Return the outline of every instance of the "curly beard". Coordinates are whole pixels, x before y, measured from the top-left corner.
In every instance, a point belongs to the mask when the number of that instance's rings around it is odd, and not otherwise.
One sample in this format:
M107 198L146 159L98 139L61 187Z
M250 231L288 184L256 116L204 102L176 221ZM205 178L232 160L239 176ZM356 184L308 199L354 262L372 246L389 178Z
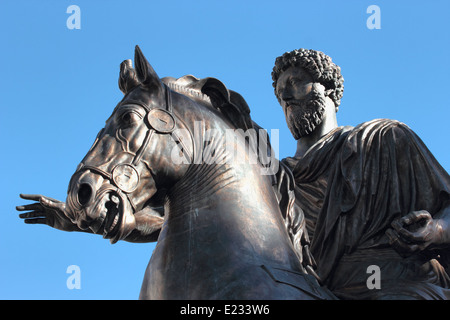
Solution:
M325 97L317 91L313 89L304 100L291 101L288 103L290 111L286 115L288 127L296 140L312 133L318 125L322 123L325 107Z

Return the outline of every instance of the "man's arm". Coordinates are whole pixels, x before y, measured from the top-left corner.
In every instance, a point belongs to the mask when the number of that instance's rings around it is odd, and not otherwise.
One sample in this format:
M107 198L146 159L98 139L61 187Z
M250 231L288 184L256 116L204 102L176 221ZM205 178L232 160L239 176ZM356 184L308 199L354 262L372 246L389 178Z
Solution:
M66 209L66 203L41 195L36 195L20 194L21 199L36 201L34 203L26 205L17 206L16 210L23 213L18 216L23 219L26 224L45 224L59 230L73 232L71 231L93 233L90 228L83 229L79 228L77 224L72 222ZM163 208L151 208L147 207L142 210L134 214L136 224L135 228L124 240L130 242L140 243L157 241L158 236L164 220Z
M35 201L35 203L25 205L17 206L16 210L23 213L19 214L19 217L23 219L26 224L45 224L56 229L64 231L75 231L93 233L88 229L84 230L79 228L76 224L71 221L66 211L66 203L45 196L32 194L19 194L22 199Z

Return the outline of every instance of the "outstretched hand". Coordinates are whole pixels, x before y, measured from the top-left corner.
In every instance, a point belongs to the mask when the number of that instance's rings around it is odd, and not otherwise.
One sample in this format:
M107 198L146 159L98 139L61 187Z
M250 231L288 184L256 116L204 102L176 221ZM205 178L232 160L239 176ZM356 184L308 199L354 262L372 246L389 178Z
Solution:
M72 223L66 213L66 207L65 203L45 196L39 195L20 194L21 199L36 201L35 203L15 207L17 211L27 211L18 215L23 219L26 224L45 224L57 229L65 231L81 231L76 224Z
M403 257L407 257L413 254L421 252L428 248L430 249L438 247L442 244L445 231L441 220L433 218L429 212L424 210L414 211L401 218L395 220L391 223L392 229L386 230L386 235L389 237L390 243L397 252Z

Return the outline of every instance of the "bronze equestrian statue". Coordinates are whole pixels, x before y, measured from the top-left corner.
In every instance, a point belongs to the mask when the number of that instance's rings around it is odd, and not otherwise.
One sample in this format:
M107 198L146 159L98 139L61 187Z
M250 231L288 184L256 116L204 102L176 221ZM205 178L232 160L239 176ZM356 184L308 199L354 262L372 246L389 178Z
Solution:
M304 229L304 221L294 207L293 178L283 165L275 172L266 171L270 156L270 143L252 143L241 134L251 131L261 136L260 128L250 118L250 110L241 96L213 78L199 79L189 75L179 79L159 78L138 47L135 49L135 69L128 59L121 64L119 86L124 95L71 178L66 203L38 195L20 195L25 199L37 201L17 208L25 222L46 224L62 230L88 232L102 235L113 243L122 240L133 242L158 241L145 273L140 295L140 299L331 299L335 298L326 288L322 287L313 275L313 260L307 248L308 239Z
M323 52L301 49L286 53L277 59L272 75L275 92L297 144L296 154L279 162L273 157L270 143L261 128L250 119L250 110L242 97L215 78L198 79L192 76L160 79L137 46L134 69L128 59L121 64L119 86L124 95L72 177L66 203L38 195L20 195L36 203L17 207L26 223L46 224L61 230L101 234L113 243L122 240L133 242L158 242L145 273L140 295L141 299L337 299L447 299L450 295L448 270L450 235L450 178L415 133L402 123L384 119L373 120L354 127L338 127L336 116L343 93L343 78L338 67ZM367 285L369 267L378 267L381 282L377 289Z

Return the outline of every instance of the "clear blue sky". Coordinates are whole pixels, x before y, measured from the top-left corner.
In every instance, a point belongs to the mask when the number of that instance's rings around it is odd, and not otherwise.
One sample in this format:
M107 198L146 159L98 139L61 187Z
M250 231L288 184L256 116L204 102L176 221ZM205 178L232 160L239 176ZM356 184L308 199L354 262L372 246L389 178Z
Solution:
M450 105L449 91L450 57L449 24L450 0L414 1L349 0L343 1L233 1L201 0L187 1L114 1L48 0L44 1L2 0L0 4L1 73L0 82L1 183L0 282L0 299L136 299L154 244L133 244L122 242L112 245L97 235L62 232L43 225L25 225L15 210L15 206L27 203L19 198L19 193L39 193L64 201L70 177L122 95L117 86L120 62L134 56L134 46L138 44L159 75L179 77L189 73L199 77L216 77L232 89L241 93L251 107L253 119L266 129L280 129L280 157L294 154L296 145L287 128L280 108L273 94L270 74L275 58L285 52L302 47L320 50L331 56L341 68L345 81L345 90L338 116L339 125L353 125L376 118L390 118L405 122L419 135L446 170L450 169L449 137ZM68 265L78 265L81 270L81 289L69 290L66 285ZM73 3L81 8L81 29L69 30L65 23L70 16L65 10ZM373 3L381 8L381 29L369 30L365 24L370 15L365 10Z

